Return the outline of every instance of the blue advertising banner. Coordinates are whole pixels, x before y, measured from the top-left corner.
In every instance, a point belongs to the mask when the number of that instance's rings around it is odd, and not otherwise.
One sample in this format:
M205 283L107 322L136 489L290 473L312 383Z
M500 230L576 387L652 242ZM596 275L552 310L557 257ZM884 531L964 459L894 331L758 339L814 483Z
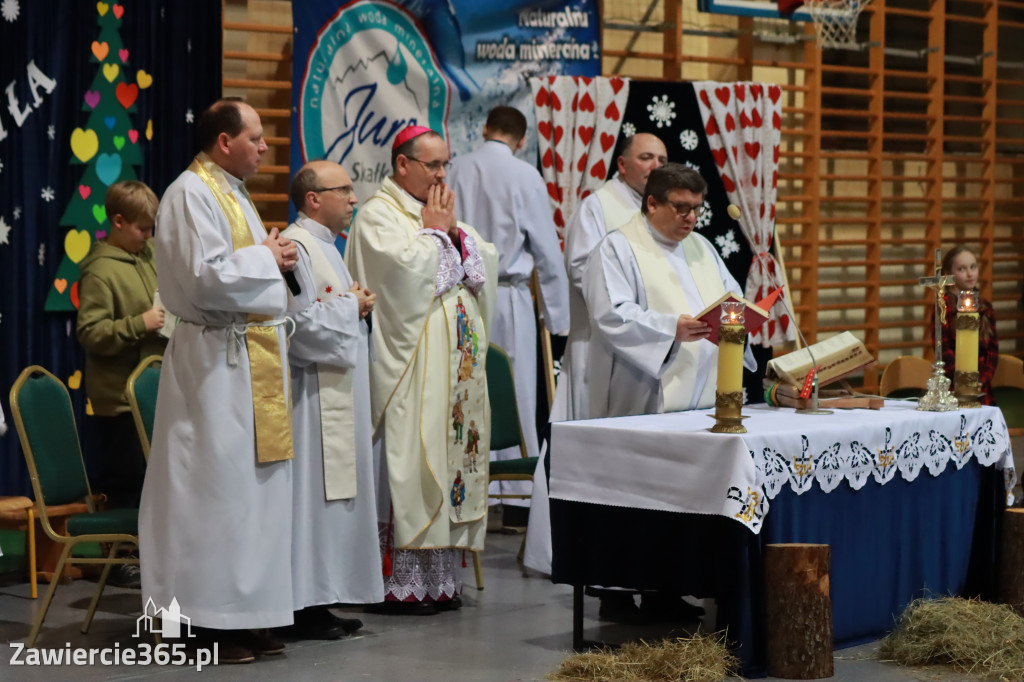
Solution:
M409 124L428 125L448 139L453 156L470 150L482 141L482 128L491 107L502 104L518 107L531 123L523 158L536 159L536 136L528 78L541 75L599 75L600 67L597 0L509 0L499 3L482 3L477 0L355 0L338 7L337 0L293 0L295 38L291 164L293 174L307 160L324 158L339 162L352 176L358 198L368 198L391 172L390 153L394 135Z

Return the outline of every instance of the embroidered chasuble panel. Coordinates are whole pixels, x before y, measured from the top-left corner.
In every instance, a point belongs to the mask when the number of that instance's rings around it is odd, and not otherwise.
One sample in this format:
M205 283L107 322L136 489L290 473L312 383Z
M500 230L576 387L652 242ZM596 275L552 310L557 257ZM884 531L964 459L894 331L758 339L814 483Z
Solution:
M449 413L451 417L448 433L448 494L450 505L449 518L454 524L479 520L486 514L490 433L490 419L485 366L488 343L476 298L463 284L459 284L442 297L441 303L446 315L449 347Z

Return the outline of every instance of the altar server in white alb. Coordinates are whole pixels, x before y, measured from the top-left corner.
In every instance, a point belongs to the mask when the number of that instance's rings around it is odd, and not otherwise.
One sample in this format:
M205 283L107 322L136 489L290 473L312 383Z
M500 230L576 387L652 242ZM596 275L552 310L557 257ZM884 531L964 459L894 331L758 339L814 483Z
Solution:
M478 230L482 237L496 246L499 254L497 301L489 339L507 352L512 362L519 415L528 456L539 456L535 419L537 400L537 327L530 287L531 274L536 267L546 327L552 334L565 335L569 329L568 283L545 184L535 167L515 157L514 153L524 145L527 125L526 117L514 107L498 106L491 110L483 130L484 144L476 151L456 157L448 178L456 198L457 215ZM530 493L529 482L506 482L491 484L507 494ZM490 453L492 460L515 459L522 455L517 447ZM527 506L530 502L513 498L504 500L505 504Z
M590 319L583 296L583 272L591 252L608 232L618 228L640 212L642 195L650 172L668 162L665 144L653 134L639 133L625 139L617 159L618 174L602 187L585 198L570 218L566 227L564 258L570 285L571 324L551 419L555 421L588 418L587 359L591 333Z
M709 341L710 326L692 318L729 291L741 296L742 291L709 241L693 231L702 209L706 183L695 170L674 162L651 172L644 193L642 211L617 230L609 233L593 252L585 269L582 289L591 317L592 336L588 364L589 415L594 418L706 408L714 405L717 370L717 346ZM748 343L743 365L751 371L757 367Z
M292 559L292 587L295 603L295 634L303 638L335 639L362 626L359 620L337 618L325 608L333 604L377 603L384 599L378 543L375 473L371 442L368 328L366 318L374 306L375 295L352 280L334 241L350 225L357 200L350 177L342 167L331 161L313 161L299 170L292 182L291 196L299 217L281 234L299 245L299 260L295 273L300 292L292 296L288 309L296 327L289 344L293 403L293 435L295 448Z
M291 537L292 521L292 439L287 370L286 308L289 294L282 273L294 268L298 248L274 229L267 233L242 181L257 172L261 156L267 149L259 116L252 107L238 100L220 100L199 117L196 138L202 152L165 192L156 220L155 250L160 296L168 312L181 318L164 354L151 450L141 501L139 528L143 603L151 598L157 608L167 608L175 598L183 614L220 644L220 661L246 662L258 654L282 653L284 646L248 629L289 625L292 621Z
M359 210L350 233L344 259L354 278L377 294L372 336L375 357L370 373L375 448L380 448L388 474L378 493L381 513L385 602L376 610L396 614L429 614L460 607L462 549L482 550L486 528L488 450L490 418L486 379L486 355L497 273L497 250L456 217L454 197L445 180L449 157L447 145L441 135L423 126L410 126L396 136L392 151L393 174Z

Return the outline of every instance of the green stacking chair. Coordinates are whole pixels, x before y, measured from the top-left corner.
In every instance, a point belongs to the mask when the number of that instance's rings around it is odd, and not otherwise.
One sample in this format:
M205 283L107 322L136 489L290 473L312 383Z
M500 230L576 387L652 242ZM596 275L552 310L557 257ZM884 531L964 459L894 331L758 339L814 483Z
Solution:
M162 357L157 355L151 355L141 361L129 377L127 382L126 391L136 427L141 443L143 452L147 461L149 456L156 406Z
M31 479L40 526L52 541L62 546L62 551L45 597L28 637L27 646L34 647L65 566L71 564L103 564L104 567L81 629L82 634L88 631L112 565L117 564L138 564L138 558L116 556L122 545L138 547L138 509L97 510L97 503L103 501L103 496L93 496L88 482L68 389L59 379L42 367L34 365L27 368L21 373L10 391L10 404ZM110 549L105 557L74 557L71 552L82 543L109 543ZM84 511L64 517L55 529L48 508L80 504Z
M510 358L502 348L492 343L488 346L486 370L491 418L490 451L514 447L520 448L521 458L517 460L489 461L489 482L500 481L532 481L538 458L527 456L517 405L514 380ZM475 576L478 590L484 589L483 575L478 552L473 552ZM529 499L529 494L488 494L492 498L506 498ZM525 545L525 535L518 557L521 561Z

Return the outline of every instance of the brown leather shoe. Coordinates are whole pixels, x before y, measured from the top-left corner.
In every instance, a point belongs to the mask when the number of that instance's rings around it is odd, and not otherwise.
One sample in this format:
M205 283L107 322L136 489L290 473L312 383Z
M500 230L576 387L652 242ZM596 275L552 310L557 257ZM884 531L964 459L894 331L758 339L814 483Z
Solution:
M236 642L228 640L217 642L218 654L217 660L219 664L240 664L251 663L255 661L256 657L252 650Z
M248 630L240 632L242 645L248 647L255 655L279 655L284 653L286 647L284 643L271 637L267 629L260 629L256 630Z

